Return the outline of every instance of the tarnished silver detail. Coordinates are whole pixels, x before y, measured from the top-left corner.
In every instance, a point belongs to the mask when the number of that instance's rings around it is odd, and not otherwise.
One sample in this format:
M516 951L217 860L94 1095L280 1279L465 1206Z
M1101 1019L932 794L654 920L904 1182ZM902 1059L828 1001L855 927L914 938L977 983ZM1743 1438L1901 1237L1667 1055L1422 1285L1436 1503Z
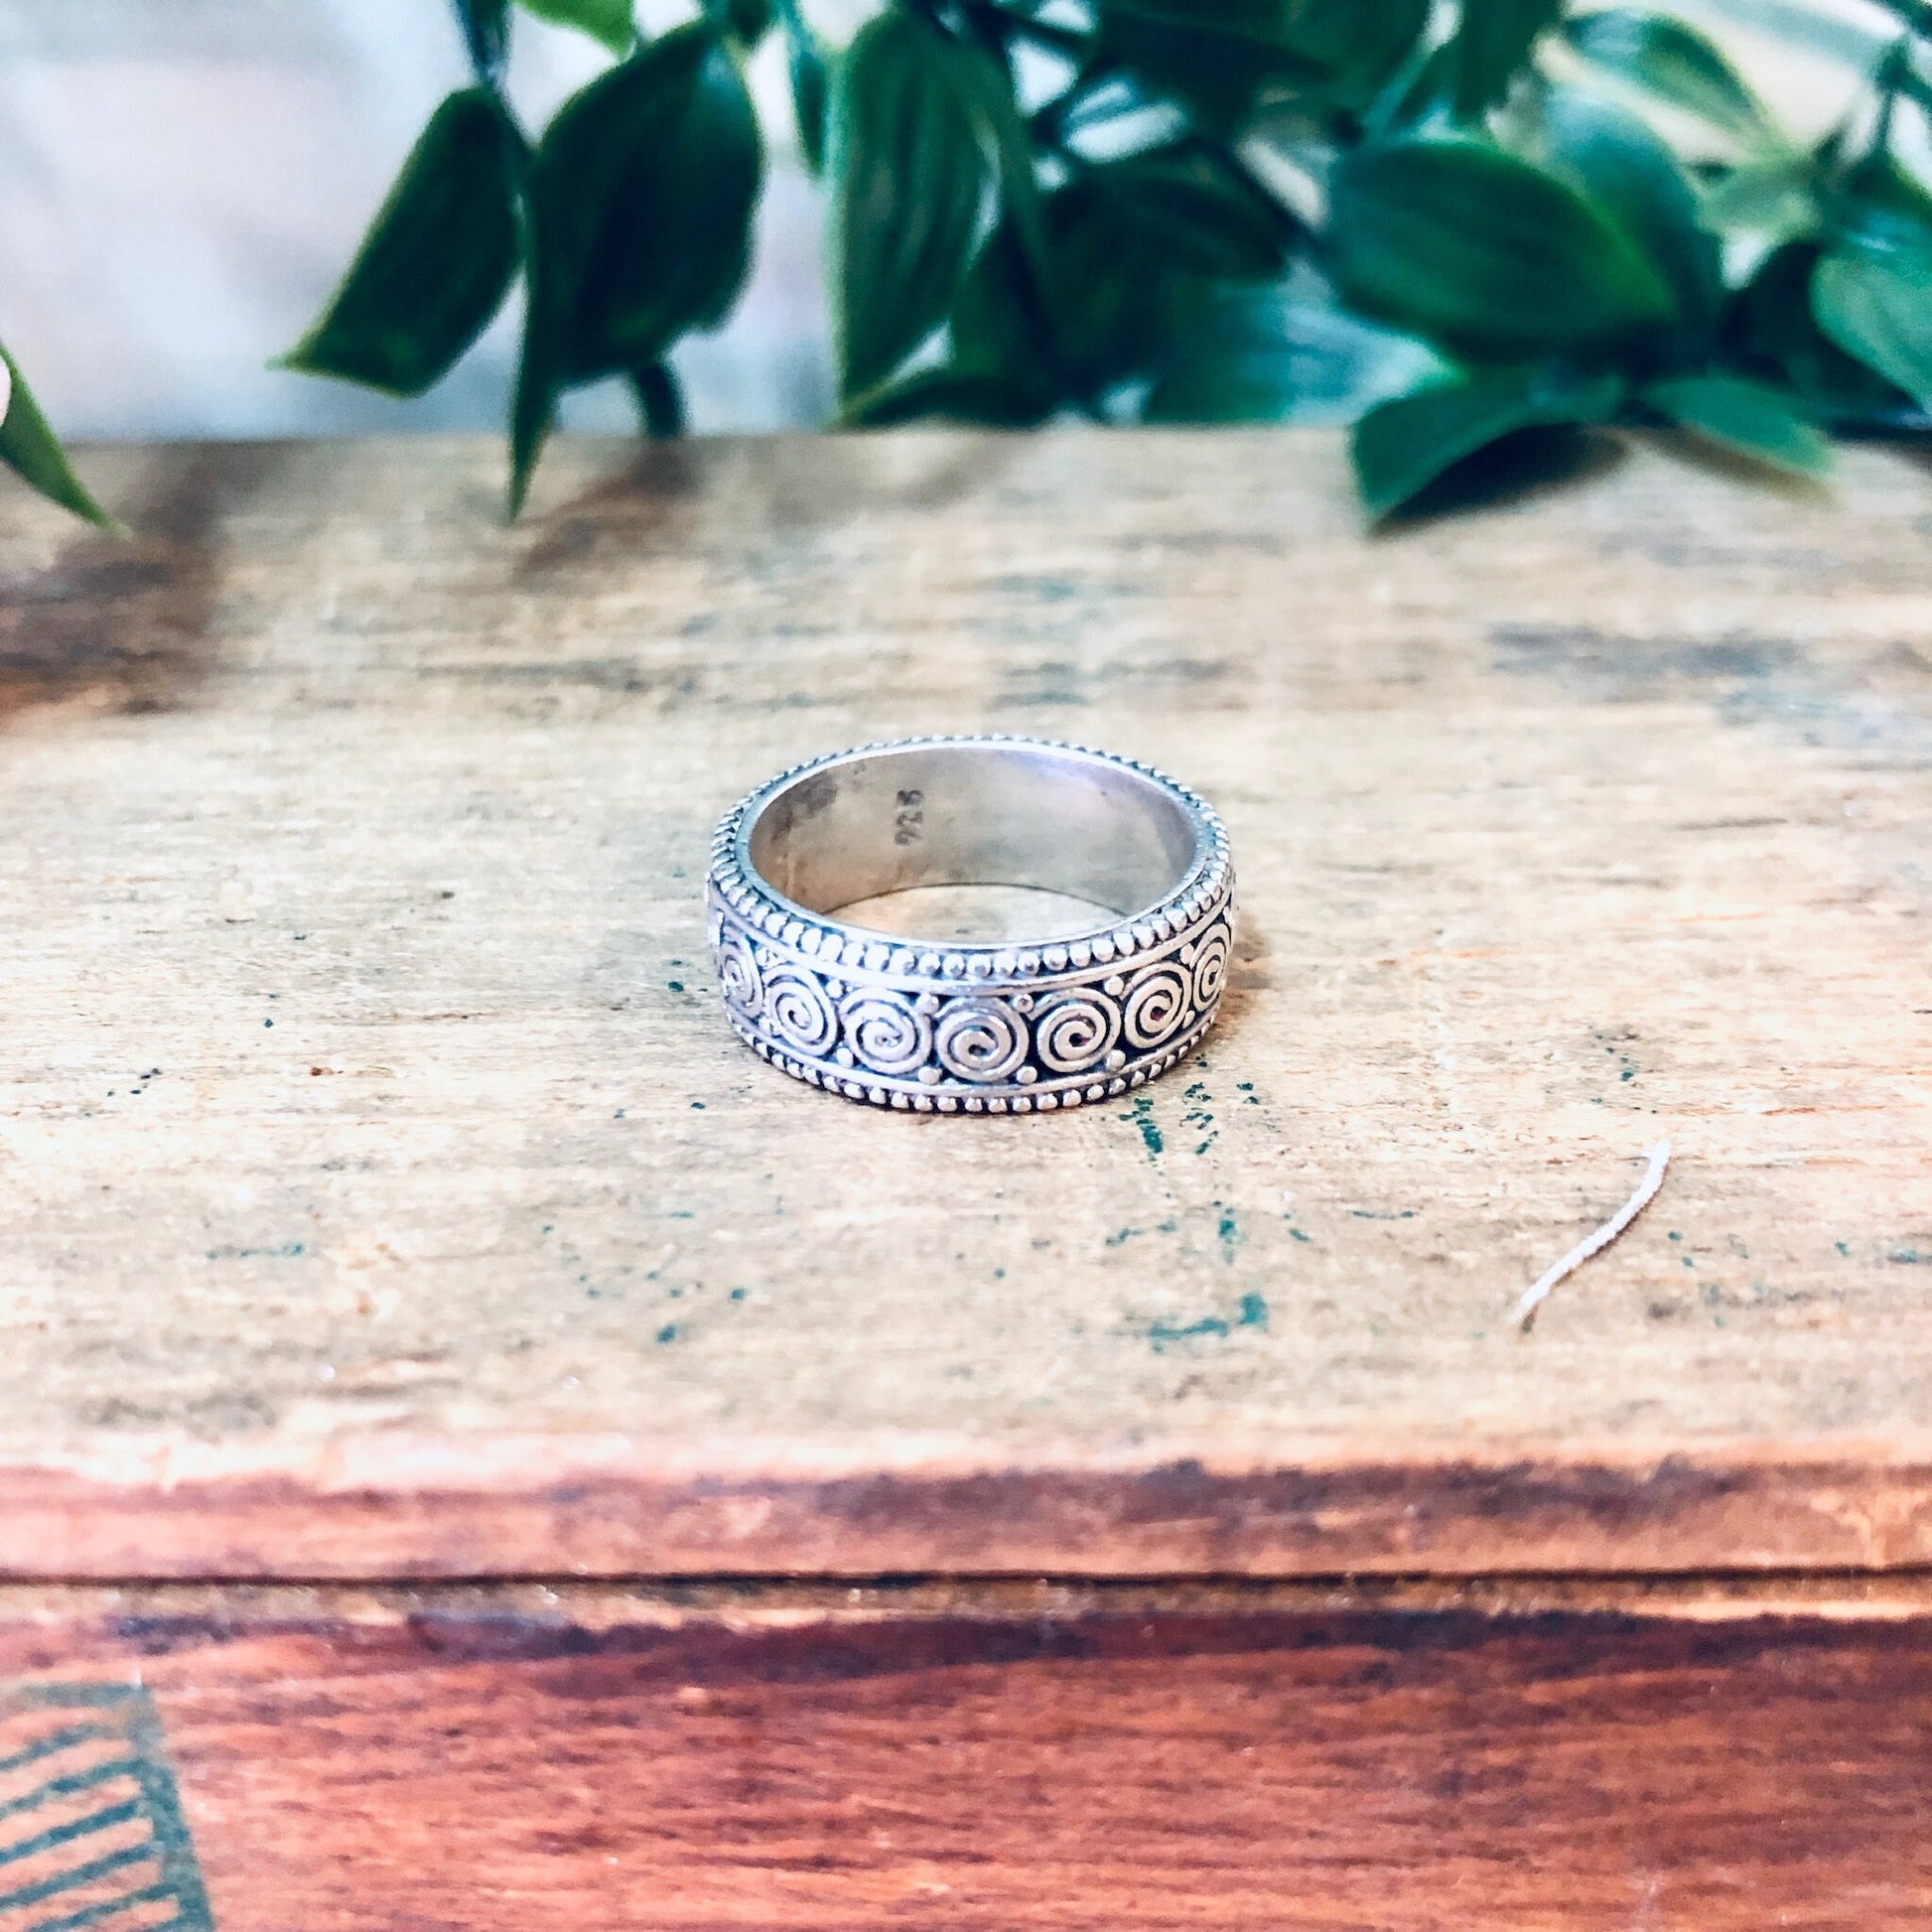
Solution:
M782 1072L856 1100L916 1112L1025 1113L1076 1106L1136 1089L1190 1051L1215 1019L1231 945L1233 878L1223 826L1203 799L1151 767L1086 748L1009 737L946 737L867 746L800 764L759 787L725 815L715 836L705 895L724 1010L743 1038ZM968 885L1025 886L1094 903L1093 928L1049 941L935 942L868 929L840 919L839 907L920 887Z

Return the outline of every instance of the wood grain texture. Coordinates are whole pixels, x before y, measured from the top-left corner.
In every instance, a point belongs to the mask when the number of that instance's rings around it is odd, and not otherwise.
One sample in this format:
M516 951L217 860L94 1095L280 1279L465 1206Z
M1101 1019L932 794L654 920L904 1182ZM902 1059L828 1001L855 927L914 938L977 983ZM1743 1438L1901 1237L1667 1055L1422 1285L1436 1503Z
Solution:
M1330 437L1073 433L1032 439L961 435L561 449L526 524L499 527L493 448L444 443L104 453L93 467L140 541L83 536L15 491L0 499L0 1573L23 1577L972 1572L1110 1574L1889 1565L1932 1562L1932 479L1900 456L1848 451L1835 495L1778 494L1643 455L1576 489L1371 542L1357 531ZM748 784L806 754L878 736L962 727L1066 735L1160 761L1212 796L1229 823L1243 887L1240 969L1208 1051L1137 1101L1026 1122L883 1118L790 1085L743 1052L714 1014L698 897L710 822ZM1505 1319L1520 1288L1623 1197L1660 1131L1680 1148L1662 1198L1619 1245L1562 1288L1527 1341Z
M0 1593L0 1675L32 1683L140 1679L159 1713L197 1860L222 1932L515 1932L536 1922L598 1928L1918 1928L1932 1908L1932 1626L1742 1597L1621 1610L1520 1586L1453 1604L1402 1592L1197 1591L1184 1607L1143 1591L790 1592L133 1590Z

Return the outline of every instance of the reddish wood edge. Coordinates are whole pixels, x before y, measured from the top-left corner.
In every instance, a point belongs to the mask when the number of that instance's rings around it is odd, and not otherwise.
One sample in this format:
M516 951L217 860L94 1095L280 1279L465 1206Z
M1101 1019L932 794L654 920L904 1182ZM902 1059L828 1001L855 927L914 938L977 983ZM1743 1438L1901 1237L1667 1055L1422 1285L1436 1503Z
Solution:
M1932 1789L1932 1625L1776 1614L1719 1623L1608 1614L1075 1605L1071 1614L770 1615L578 1616L580 1590L553 1604L461 1601L457 1587L373 1621L317 1604L131 1600L110 1609L76 1590L68 1615L0 1602L0 1679L72 1687L139 1682L151 1697L221 1932L512 1932L555 1923L582 1932L1432 1932L1491 1926L1550 1932L1704 1931L1919 1932L1932 1910L1927 1795Z
M1694 1571L1883 1570L1932 1563L1932 1461L1783 1456L1485 1462L1470 1458L1219 1471L1188 1460L1142 1468L868 1471L843 1474L666 1474L573 1461L566 1445L530 1446L462 1481L447 1448L429 1463L375 1440L359 1445L354 1471L187 1474L140 1482L44 1467L0 1468L0 1578L22 1581L198 1578L216 1580L914 1575L1111 1577L1686 1573Z

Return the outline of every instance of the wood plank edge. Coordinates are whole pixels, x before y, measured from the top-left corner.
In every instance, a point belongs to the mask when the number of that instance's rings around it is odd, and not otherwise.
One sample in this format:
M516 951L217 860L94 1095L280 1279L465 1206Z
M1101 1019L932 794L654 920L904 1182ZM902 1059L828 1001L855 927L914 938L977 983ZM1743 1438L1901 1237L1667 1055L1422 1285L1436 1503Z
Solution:
M387 1581L474 1578L1017 1576L1135 1578L1877 1571L1932 1565L1932 1459L1738 1450L1689 1456L1485 1460L1470 1456L1213 1469L1191 1459L1137 1467L1031 1466L653 1473L645 1458L574 1459L567 1444L527 1445L522 1456L478 1457L468 1481L454 1455L412 1459L408 1445L372 1440L349 1467L192 1473L160 1466L144 1479L41 1465L0 1466L0 1580L97 1582L140 1579Z
M347 1584L150 1583L58 1585L0 1584L0 1627L137 1627L205 1624L212 1628L392 1628L420 1621L497 1621L593 1631L717 1625L745 1631L944 1620L1021 1624L1114 1617L1455 1616L1502 1620L1598 1618L1709 1622L1751 1620L1898 1623L1932 1620L1932 1569L1891 1573L1769 1573L1762 1576L1384 1578L1116 1582L993 1579L925 1579L852 1584L822 1580Z

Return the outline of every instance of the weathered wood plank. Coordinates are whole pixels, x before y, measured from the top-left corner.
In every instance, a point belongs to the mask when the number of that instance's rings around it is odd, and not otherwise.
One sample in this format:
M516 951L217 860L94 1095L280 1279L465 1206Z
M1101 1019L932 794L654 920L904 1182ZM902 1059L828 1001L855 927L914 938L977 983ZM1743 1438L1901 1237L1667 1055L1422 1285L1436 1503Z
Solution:
M140 1680L158 1713L199 1869L222 1932L465 1928L923 1927L1597 1928L1919 1927L1932 1907L1932 1637L1920 1588L1885 1604L1788 1583L1771 1592L1582 1590L1573 1583L1449 1591L951 1589L943 1591L300 1590L0 1592L0 1677L45 1688Z
M1777 494L1642 457L1573 492L1371 543L1353 527L1331 438L1155 435L852 439L561 451L527 525L496 524L496 453L469 443L121 453L95 466L144 538L122 549L9 492L0 508L0 1572L19 1576L594 1573L919 1568L1105 1573L1894 1564L1932 1561L1932 978L1927 972L1932 481L1899 456L1851 451L1835 498ZM883 1118L790 1086L745 1055L712 1013L697 887L712 816L764 772L820 749L883 735L965 726L1072 736L1159 760L1215 797L1243 875L1242 962L1223 1026L1199 1063L1131 1104L1016 1123ZM1622 1196L1658 1132L1681 1150L1657 1207L1518 1338L1505 1318L1520 1287Z

